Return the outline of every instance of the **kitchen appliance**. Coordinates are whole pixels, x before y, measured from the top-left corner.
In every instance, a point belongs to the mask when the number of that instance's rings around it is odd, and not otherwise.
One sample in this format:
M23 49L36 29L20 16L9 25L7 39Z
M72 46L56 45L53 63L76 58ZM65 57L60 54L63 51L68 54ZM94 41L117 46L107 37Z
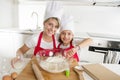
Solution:
M89 51L93 51L93 52L100 53L104 54L104 60L103 63L106 63L106 59L108 57L109 53L110 50L114 55L116 52L120 52L120 42L118 41L101 40L101 41L97 42L97 44L94 44L94 45L89 46ZM114 57L114 56L110 56L110 57ZM120 57L119 57L119 60L120 60ZM105 42L104 44L103 42ZM120 64L120 61L119 64ZM120 55L118 54L118 55ZM116 55L115 55L116 56Z

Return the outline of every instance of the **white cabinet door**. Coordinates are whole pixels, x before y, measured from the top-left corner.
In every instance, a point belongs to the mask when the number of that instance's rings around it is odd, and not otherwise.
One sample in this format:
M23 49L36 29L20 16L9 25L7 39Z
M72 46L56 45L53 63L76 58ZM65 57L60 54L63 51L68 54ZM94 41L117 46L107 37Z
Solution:
M25 33L15 33L13 34L14 36L13 40L14 42L14 48L15 54L18 49L19 48L22 46L27 38L33 34Z
M84 47L86 48L82 48L80 52L79 51L80 57L80 61L83 62L96 63L103 63L104 58L104 54L103 53L99 53L90 51L88 51L88 47Z
M12 33L8 32L0 32L0 56L3 56L10 57L14 56L14 52L13 54L14 51L13 46L13 37Z
M16 53L16 52L24 43L26 39L32 35L33 34L27 33L13 33L13 38L14 50L15 55Z
M11 57L15 57L16 55L16 53L17 49L21 47L24 43L24 42L26 39L27 38L33 34L26 33L22 33L12 32L5 32L7 31L3 32L4 31L0 32L0 56Z

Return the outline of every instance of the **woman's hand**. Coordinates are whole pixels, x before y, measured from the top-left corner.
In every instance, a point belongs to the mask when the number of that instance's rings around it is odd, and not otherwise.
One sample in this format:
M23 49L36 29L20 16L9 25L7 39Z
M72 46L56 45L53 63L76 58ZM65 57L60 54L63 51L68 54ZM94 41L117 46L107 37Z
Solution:
M22 60L23 60L23 56L24 55L20 54L18 55L11 60L11 65L14 69L15 68L14 64L19 61Z
M11 60L11 64L12 68L15 68L14 65L19 59L16 57L15 57Z
M15 57L11 60L11 64L12 68L15 68L14 65L19 59L16 57Z

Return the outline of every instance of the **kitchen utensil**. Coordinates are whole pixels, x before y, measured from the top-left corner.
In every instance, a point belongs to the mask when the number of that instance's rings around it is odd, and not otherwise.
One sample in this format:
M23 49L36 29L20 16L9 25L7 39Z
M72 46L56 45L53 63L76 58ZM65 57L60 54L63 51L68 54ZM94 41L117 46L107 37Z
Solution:
M53 73L57 73L65 71L69 66L69 64L65 58L63 57L56 56L52 57L41 57L40 60L39 64L41 68L42 68L47 71Z
M74 71L78 74L79 78L79 80L84 80L83 74L83 70L80 70L76 68L74 68Z
M37 56L36 57L41 68L51 73L59 73L65 71L68 67L69 69L69 64L67 60L63 54L63 51L59 50L56 52L51 52L53 51L49 52L55 54L51 56L47 56L41 55L42 53L43 52L39 52L37 55L36 53Z
M32 68L34 72L37 79L38 80L44 80L44 78L41 72L35 63L32 62Z

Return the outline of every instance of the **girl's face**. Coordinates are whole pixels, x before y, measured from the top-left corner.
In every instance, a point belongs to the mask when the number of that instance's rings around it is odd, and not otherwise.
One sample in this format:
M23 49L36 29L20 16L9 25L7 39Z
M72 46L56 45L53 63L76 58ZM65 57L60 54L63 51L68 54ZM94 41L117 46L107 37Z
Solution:
M59 24L57 20L52 18L48 19L45 23L44 21L44 32L49 36L53 36L51 35L55 34L59 27Z
M73 35L72 31L68 30L65 30L60 33L60 38L64 45L68 45L72 40L74 35Z

